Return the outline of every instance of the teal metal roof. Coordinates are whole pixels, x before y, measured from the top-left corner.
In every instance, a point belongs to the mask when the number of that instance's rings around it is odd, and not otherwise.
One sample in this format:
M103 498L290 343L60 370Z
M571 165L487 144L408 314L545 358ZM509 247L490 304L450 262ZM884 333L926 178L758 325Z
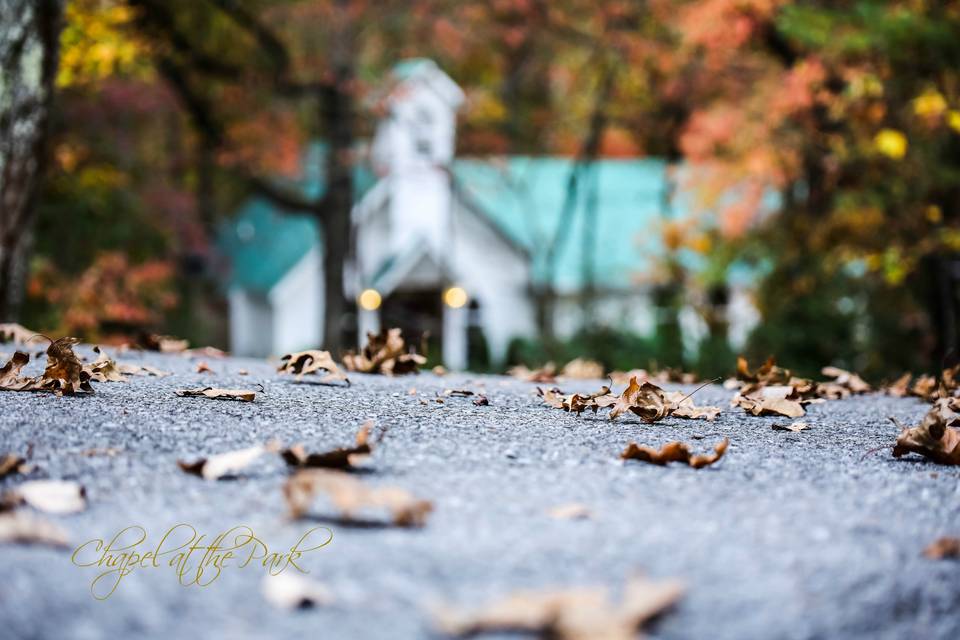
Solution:
M589 165L580 175L570 227L560 237L556 252L555 286L561 290L576 290L584 285L584 258L592 267L593 282L597 287L627 288L662 250L655 227L662 215L665 162L654 159L636 160L599 160ZM489 217L532 256L534 280L542 283L546 276L546 248L560 225L569 178L575 164L572 158L513 156L497 160L461 159L454 162L454 174L461 188L476 208Z
M310 213L286 211L261 198L251 198L243 204L234 217L222 225L219 231L217 243L219 250L230 259L232 268L229 281L231 285L266 293L320 240L320 228ZM326 193L325 162L328 146L324 143L313 143L306 149L300 179L277 180L278 184L299 192L309 199L319 199ZM357 165L353 174L356 201L376 183L376 177L366 165Z
M251 199L242 206L235 218L221 228L218 240L219 249L231 259L232 267L230 284L265 294L317 244L320 238L319 226L311 216L280 211L271 203L262 199Z
M664 213L665 162L657 159L597 160L582 171L569 228L561 236L556 251L554 286L562 292L582 289L588 276L597 288L630 289L663 253L658 226L665 215L675 218L689 216L690 197L673 197L670 214ZM546 248L560 225L570 174L575 165L572 158L515 156L496 159L455 159L452 169L458 189L472 207L531 257L534 282L542 283L547 279ZM222 228L219 246L233 261L232 284L267 292L320 238L318 226L311 216L286 213L261 200L251 200L242 207L236 218ZM321 173L327 146L319 143L311 146L304 163L305 175L322 177L289 184L313 198L322 196L325 188ZM375 176L365 167L359 166L355 173L356 199L375 184ZM680 259L693 269L702 257L681 255ZM400 64L418 64L422 61L414 60Z

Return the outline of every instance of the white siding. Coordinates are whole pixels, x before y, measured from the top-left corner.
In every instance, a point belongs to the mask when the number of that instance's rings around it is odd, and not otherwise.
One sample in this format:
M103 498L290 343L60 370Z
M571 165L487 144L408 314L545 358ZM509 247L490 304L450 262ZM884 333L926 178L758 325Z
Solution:
M322 342L323 330L323 285L321 252L315 246L278 282L270 292L269 297L272 309L272 334L270 354L278 355L319 346Z

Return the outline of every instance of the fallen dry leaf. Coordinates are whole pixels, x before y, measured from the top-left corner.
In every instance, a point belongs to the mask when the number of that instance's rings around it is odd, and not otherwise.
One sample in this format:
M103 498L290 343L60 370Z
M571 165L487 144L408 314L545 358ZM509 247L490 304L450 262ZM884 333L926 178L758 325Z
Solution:
M805 410L800 402L783 398L773 397L760 397L742 396L738 395L734 399L735 406L743 408L746 412L756 416L778 415L787 417L796 418L805 415Z
M413 347L408 348L399 328L393 328L383 331L379 334L367 333L367 344L359 354L349 353L343 359L345 365L348 370L366 373L379 373L387 375L399 375L416 372L420 366L426 363L426 358L416 352Z
M432 373L440 378L448 374L446 368L441 365L435 365L431 370Z
M960 558L960 538L956 537L941 537L926 547L923 552L924 556L931 559Z
M169 372L164 371L148 365L137 365L125 363L117 363L117 368L122 374L132 376L146 376L163 377L173 375Z
M619 456L624 460L632 459L659 465L665 465L670 462L682 462L694 468L699 468L711 465L722 458L729 444L729 439L725 438L721 442L714 446L714 454L693 455L687 444L680 442L671 442L664 445L659 450L632 442L627 447Z
M281 455L288 465L296 467L304 467L338 469L345 470L353 469L372 454L372 448L370 440L370 432L375 422L371 420L362 424L356 435L354 447L338 448L322 453L307 453L303 446L298 444L282 451Z
M519 591L476 611L461 611L447 607L435 608L434 617L438 631L453 636L467 636L485 632L519 632L538 633L542 637L557 640L633 640L639 628L646 622L675 604L683 594L683 587L677 580L653 581L634 577L626 585L621 601L617 604L611 603L606 588L592 588L536 591Z
M138 337L137 344L142 349L167 353L182 353L188 348L189 344L187 340L181 339L171 336L155 334L148 334L144 333Z
M253 402L256 395L255 391L232 389L224 389L209 387L199 387L201 388L182 389L175 392L177 396L186 397L204 397L213 399L236 400L246 402Z
M486 395L478 395L473 401L474 406L489 406L490 402Z
M919 426L912 428L903 428L895 419L891 418L902 430L893 449L893 456L898 458L909 453L917 453L940 464L949 465L960 465L960 429L954 426L960 422L960 416L957 412L960 408L960 400L953 398L941 398L936 401Z
M24 352L16 351L9 361L0 368L0 389L17 391L30 390L36 381L32 378L25 378L20 376L21 369L29 362L30 356Z
M610 419L614 419L628 411L637 415L646 422L654 422L661 419L667 415L668 405L662 389L649 382L638 383L637 378L631 378L630 382L627 387L617 398L610 412Z
M3 502L10 504L24 503L38 510L53 514L67 514L83 511L86 507L85 490L82 485L72 481L52 480L34 480L24 482L8 491Z
M433 508L431 501L419 499L404 489L390 486L370 487L344 472L321 469L302 469L288 479L284 486L284 495L293 517L298 518L305 515L318 494L325 494L344 521L355 521L356 514L361 510L383 508L391 514L392 523L397 526L408 527L422 527Z
M264 598L275 607L286 610L328 605L333 602L332 594L325 586L316 581L302 575L294 573L291 569L278 574L264 576L261 589Z
M704 419L712 422L721 412L720 407L710 406L697 406L693 404L692 398L692 394L686 394L680 391L672 391L670 392L664 392L664 397L667 404L667 414L671 417L691 419Z
M279 446L272 442L265 445L257 445L247 448L214 455L207 458L200 458L193 462L186 462L178 460L177 464L183 471L203 478L207 480L215 480L227 477L234 477L238 472L243 470L266 453L279 451Z
M29 468L24 458L11 453L7 453L0 456L0 479L13 474L22 474Z
M561 377L576 379L600 379L604 377L604 369L603 365L596 361L583 358L576 358L565 365L561 372Z
M210 367L206 361L199 361L196 366L195 372L199 374L205 373L209 373L211 374L215 372L210 368Z
M556 519L566 519L573 520L590 518L592 514L591 510L587 506L580 503L569 503L552 508L548 512L549 516Z
M628 385L631 378L636 378L640 381L649 381L650 377L649 373L643 369L632 369L628 371L614 371L609 374L609 377L613 385Z
M97 354L97 358L93 363L82 366L92 381L101 382L124 382L125 378L114 360L101 351L99 347L95 346L93 350Z
M797 432L809 429L809 425L803 421L797 421L788 425L784 425L776 424L772 425L772 430L786 431Z
M295 374L297 382L301 380L304 375L311 375L321 371L326 374L316 382L320 384L328 384L336 382L345 382L349 386L350 382L346 375L340 370L328 351L314 350L296 352L284 355L281 359L281 364L277 372Z
M29 342L40 334L32 331L16 323L0 323L0 343L9 342L24 344Z
M524 365L517 365L508 370L507 374L517 379L529 382L544 383L549 383L556 382L556 374L557 376L556 365L552 362L548 362L543 367L533 370Z
M0 513L0 543L39 544L57 547L69 547L69 542L67 534L59 525L43 517L23 509L16 509L11 511Z
M818 384L818 395L835 399L846 397L850 395L856 395L870 392L872 390L869 384L864 381L859 375L836 367L827 366L822 369L821 373L829 378L833 378L833 382L821 383Z

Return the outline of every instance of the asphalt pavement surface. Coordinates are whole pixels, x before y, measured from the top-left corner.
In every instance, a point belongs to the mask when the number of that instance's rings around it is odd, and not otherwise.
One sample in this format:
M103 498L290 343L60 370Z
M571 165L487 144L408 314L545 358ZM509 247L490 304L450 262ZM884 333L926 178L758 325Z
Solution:
M395 377L353 375L350 388L299 383L275 373L275 363L237 358L206 359L214 373L195 373L197 361L175 355L126 353L118 361L154 365L174 375L97 384L91 397L56 397L48 394L0 392L0 452L29 453L37 468L27 478L74 479L85 486L90 506L79 514L51 517L70 533L71 549L0 545L0 637L20 639L183 638L437 638L428 610L437 603L476 608L518 589L605 585L616 595L630 575L681 579L687 588L681 601L644 630L649 638L960 638L960 560L927 560L921 550L939 536L960 536L960 468L939 466L912 455L896 461L889 452L898 431L887 416L915 425L927 409L919 400L870 395L807 407L808 430L796 433L771 429L788 418L753 417L726 406L732 393L714 385L697 392L697 403L725 407L715 422L671 419L648 425L634 417L576 416L545 406L536 395L536 385L498 376L429 374ZM134 570L106 600L94 599L90 585L101 571L72 563L73 548L89 540L110 539L125 527L142 526L152 547L168 529L183 522L209 537L244 524L273 550L284 550L312 527L328 526L334 536L328 546L303 556L299 564L328 589L334 601L325 606L287 612L272 605L261 595L262 566L228 567L209 586L182 586L174 570L163 566ZM350 444L359 425L370 418L387 431L360 480L373 486L396 485L435 503L425 527L351 526L335 520L336 510L319 498L308 519L291 520L281 490L289 471L278 455L266 455L233 479L209 481L183 472L176 463L277 439L319 451ZM731 442L725 458L710 468L660 467L617 459L627 442L656 445L679 439L705 453L726 436ZM177 396L175 389L207 385L258 390L253 404ZM577 521L552 518L548 510L568 503L583 503L593 515ZM433 399L450 387L485 392L490 406L475 406L470 398ZM602 381L560 382L563 391L596 391ZM14 474L0 481L3 490L13 488L26 478Z

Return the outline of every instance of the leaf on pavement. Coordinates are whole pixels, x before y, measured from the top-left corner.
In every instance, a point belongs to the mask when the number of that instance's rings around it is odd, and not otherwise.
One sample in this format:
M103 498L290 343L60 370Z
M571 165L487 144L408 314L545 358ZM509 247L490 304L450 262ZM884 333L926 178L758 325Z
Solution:
M100 350L99 346L95 346L93 350L98 356L94 362L83 366L92 381L101 382L124 382L125 380L122 372L115 361Z
M830 382L818 383L818 395L832 399L839 399L854 395L867 393L872 390L871 386L867 383L857 374L835 367L827 366L822 369L821 374L834 379Z
M453 636L468 636L485 632L518 632L537 633L542 637L557 640L584 640L593 638L607 640L633 640L643 624L675 604L683 594L683 586L676 580L652 581L641 578L633 578L627 583L620 603L612 603L605 588L589 588L515 592L502 600L475 611L462 611L446 607L436 608L434 612L435 624L440 632Z
M924 550L923 555L928 558L933 559L960 558L960 538L956 537L941 537L929 545Z
M199 361L196 365L195 372L199 374L208 373L212 374L214 372L206 361Z
M348 370L366 373L378 373L388 375L399 375L417 372L419 367L426 363L426 358L416 352L413 347L408 348L399 328L392 328L383 331L379 334L367 333L367 344L359 354L349 353L343 359L345 365Z
M22 369L30 360L30 356L26 353L17 351L6 364L0 367L0 389L16 391L32 390L36 382L33 378L20 377L20 373Z
M165 377L173 374L148 365L137 365L126 363L117 363L116 366L119 371L124 375L133 376L142 376Z
M604 376L604 369L603 365L596 361L583 358L577 358L567 363L563 368L560 375L565 378L578 379L602 379Z
M328 605L333 602L333 598L329 590L322 584L305 576L294 573L291 569L275 575L268 575L263 578L261 590L264 598L271 604L280 609L289 610Z
M517 365L508 370L507 374L517 379L529 382L534 382L543 384L556 382L557 373L556 366L553 362L548 362L542 367L532 370L525 365Z
M313 350L285 354L282 358L277 372L295 374L297 382L301 380L304 375L311 375L321 371L326 374L316 382L320 384L330 384L336 382L344 382L349 386L350 382L346 375L340 370L328 351Z
M238 472L242 471L266 453L279 451L279 446L272 442L265 445L257 445L247 448L214 455L207 458L200 458L193 462L178 461L178 466L184 471L208 480L216 480L227 477L235 477Z
M660 387L648 382L638 383L637 378L631 378L630 382L627 387L617 398L610 411L610 420L614 419L628 411L637 415L646 422L654 422L661 419L667 415L668 405L665 395Z
M394 525L404 527L422 527L433 508L432 502L417 498L405 489L389 486L371 487L344 472L322 469L303 469L294 474L284 485L284 493L288 507L295 519L305 515L318 494L325 494L344 521L356 521L357 513L369 509L387 509Z
M11 511L0 513L0 543L38 544L56 547L69 547L69 541L66 532L57 524L43 517L23 509L16 509Z
M79 360L73 350L73 345L79 341L75 338L65 337L53 341L47 349L47 366L38 381L39 390L53 391L58 395L73 395L79 393L94 393L89 383L90 374L84 370Z
M589 519L592 515L590 508L583 504L579 503L569 503L552 508L548 512L549 516L556 519L568 520Z
M8 491L4 499L4 503L11 504L25 503L38 510L53 514L67 514L83 511L86 507L85 490L83 486L73 481L51 480L34 480L24 482Z
M225 389L209 387L198 387L200 388L181 389L174 392L181 397L202 397L214 399L230 400L234 400L246 402L253 402L256 395L255 391L235 389Z
M784 425L776 424L772 425L773 430L783 431L798 432L809 429L808 423L801 421L797 421L788 425Z
M0 343L9 342L25 344L40 334L38 334L16 323L0 323Z
M722 458L729 444L729 439L725 439L716 445L712 454L693 455L687 444L680 442L671 442L664 445L659 450L632 442L627 447L621 454L621 460L637 460L658 465L665 465L671 462L682 462L694 468L699 468L711 465Z
M664 392L664 397L668 405L667 410L669 416L678 418L695 419L704 419L712 422L721 412L720 407L710 406L697 406L693 404L692 394L686 394L680 391L671 391L669 392Z
M947 465L960 465L960 430L955 426L960 420L960 416L957 412L960 408L960 400L952 398L942 398L937 400L918 426L913 428L903 428L893 449L893 456L898 458L909 453L917 453L937 463ZM899 426L896 420L891 418Z
M736 406L743 408L746 412L755 416L763 416L776 415L795 418L805 415L805 410L799 401L773 396L745 396L737 395L733 401Z
M281 451L281 455L288 465L296 467L328 468L333 469L349 470L355 468L372 454L372 449L370 433L375 421L370 420L361 425L356 435L356 442L354 447L339 448L320 453L307 453L303 445L298 444ZM382 432L378 442L382 437Z
M13 474L22 474L30 471L30 466L23 457L10 453L0 455L0 479Z
M145 350L156 351L164 353L181 353L187 350L189 343L186 339L180 339L172 336L155 334L148 334L144 333L139 336L136 345Z

